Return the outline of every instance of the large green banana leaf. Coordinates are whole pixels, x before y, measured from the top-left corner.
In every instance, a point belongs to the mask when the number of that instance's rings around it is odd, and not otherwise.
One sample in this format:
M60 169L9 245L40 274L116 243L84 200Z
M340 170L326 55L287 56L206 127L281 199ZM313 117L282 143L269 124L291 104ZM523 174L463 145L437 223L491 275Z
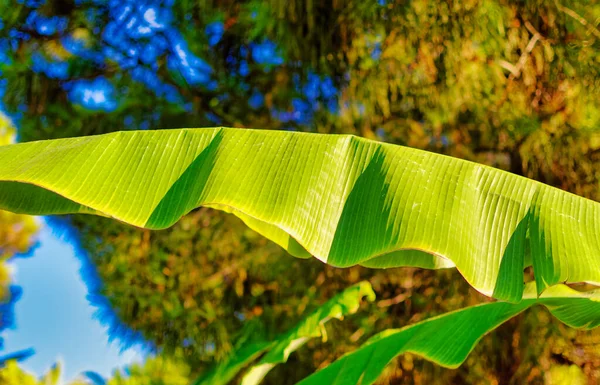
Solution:
M400 329L390 329L376 335L369 340L360 348L340 358L332 364L302 380L299 385L320 385L324 384L347 385L368 385L373 383L392 359L401 354L407 352L416 354L445 367L455 368L462 364L478 342L484 335L519 313L536 304L544 305L556 317L569 326L579 328L590 329L600 325L600 290L588 292L578 292L564 285L559 285L548 288L538 299L535 289L535 283L531 283L526 290L523 301L517 304L502 302L495 302L474 306L438 316Z
M241 347L227 360L206 373L195 381L193 385L225 385L245 366L256 359L258 355L267 352L258 363L251 367L244 376L241 385L258 385L267 373L277 364L286 362L290 354L302 346L310 339L322 336L324 331L323 327L326 322L333 318L340 319L347 315L355 313L359 309L360 303L363 298L369 301L375 300L375 294L369 282L363 281L346 289L335 296L301 321L293 328L275 340L270 342L250 341Z
M523 293L523 267L533 264L539 294L549 286L565 282L600 282L600 204L522 177L471 162L413 149L347 136L219 128L112 133L107 135L19 144L0 147L0 209L29 214L93 213L113 217L136 226L157 229L168 227L197 206L208 206L227 210L242 218L248 225L300 257L313 256L334 266L366 265L371 267L416 266L431 268L456 266L471 285L484 294L512 301L520 300Z

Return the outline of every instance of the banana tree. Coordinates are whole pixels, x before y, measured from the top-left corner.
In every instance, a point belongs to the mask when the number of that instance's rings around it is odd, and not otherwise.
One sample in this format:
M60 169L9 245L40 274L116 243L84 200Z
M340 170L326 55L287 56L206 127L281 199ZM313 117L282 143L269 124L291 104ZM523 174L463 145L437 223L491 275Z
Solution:
M341 319L345 316L355 313L358 309L362 298L372 302L375 298L375 294L369 282L364 281L346 289L331 299L301 321L293 328L285 333L274 341L259 341L251 340L236 349L229 359L205 373L195 381L192 385L225 385L233 378L247 365L264 353L266 353L258 362L249 368L241 380L241 385L254 385L259 384L269 371L278 364L286 362L290 354L301 347L309 340L316 337L325 337L324 330L324 324L332 318Z
M0 208L18 213L41 215L84 213L111 217L138 227L157 229L169 227L189 211L201 206L223 210L239 217L250 227L300 258L314 257L333 266L344 267L358 264L374 268L413 266L434 269L455 267L474 288L486 295L505 302L493 303L497 307L509 307L517 313L537 301L544 304L545 293L552 293L563 284L581 282L600 283L600 239L595 232L600 220L600 204L528 179L486 166L450 157L345 135L329 135L222 128L207 128L136 132L121 132L98 136L26 143L0 147ZM573 300L564 301L575 317L591 316L587 323L566 322L574 327L595 326L600 317ZM525 285L523 270L533 266L535 282ZM481 328L479 337L509 317L503 316ZM450 367L462 361L455 361L433 360ZM426 338L432 349L436 349L432 339ZM476 316L470 322L479 324Z

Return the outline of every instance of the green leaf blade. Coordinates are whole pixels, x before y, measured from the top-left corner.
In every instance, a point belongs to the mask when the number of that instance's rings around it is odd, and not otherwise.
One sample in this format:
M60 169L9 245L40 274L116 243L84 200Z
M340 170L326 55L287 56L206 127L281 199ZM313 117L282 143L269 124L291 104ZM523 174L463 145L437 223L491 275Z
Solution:
M156 229L170 226L189 211L200 206L227 208L255 229L299 257L313 256L331 265L344 267L359 264L375 267L410 266L441 268L456 266L470 284L485 295L514 302L522 298L524 261L532 261L539 293L560 282L600 282L600 239L596 230L600 224L600 204L527 179L485 166L445 156L350 136L218 128L116 133L100 136L21 144L0 147L0 208L42 215L87 212L113 217L136 226ZM22 199L18 190L35 190L46 189L45 195L30 191L27 199Z
M600 293L596 291L580 293L564 285L554 286L537 299L535 284L529 284L526 291L526 298L518 304L502 302L487 303L448 313L399 329L385 331L374 336L358 349L342 357L332 364L306 378L298 383L299 385L334 384L339 385L372 384L381 374L387 364L395 357L404 353L413 353L444 367L455 368L462 364L480 339L506 321L535 304L546 306L551 313L569 326L588 329L600 325Z
M362 300L375 301L375 294L369 282L363 281L346 289L332 298L298 323L296 326L273 341L251 341L245 344L228 359L194 381L193 385L224 385L230 381L247 365L261 354L266 353L258 362L250 368L241 380L242 385L258 385L272 368L281 363L286 362L290 354L300 348L308 341L313 338L322 336L324 324L333 318L340 319L346 316L357 312Z

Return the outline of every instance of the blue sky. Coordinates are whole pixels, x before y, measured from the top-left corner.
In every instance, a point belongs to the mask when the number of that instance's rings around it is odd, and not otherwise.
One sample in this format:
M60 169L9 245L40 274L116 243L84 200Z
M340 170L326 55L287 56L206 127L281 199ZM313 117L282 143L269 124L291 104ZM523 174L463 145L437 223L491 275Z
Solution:
M4 332L5 344L4 353L34 347L36 354L22 363L22 367L40 376L57 361L61 362L64 380L74 379L81 371L92 370L107 378L114 369L143 359L143 354L140 349L133 347L121 353L118 341L109 344L107 331L94 316L95 308L90 305L86 298L88 292L79 272L81 263L75 254L75 248L62 236L43 221L38 235L39 245L28 258L17 258L11 264L14 268L14 282L23 288L23 295L15 306L16 328Z

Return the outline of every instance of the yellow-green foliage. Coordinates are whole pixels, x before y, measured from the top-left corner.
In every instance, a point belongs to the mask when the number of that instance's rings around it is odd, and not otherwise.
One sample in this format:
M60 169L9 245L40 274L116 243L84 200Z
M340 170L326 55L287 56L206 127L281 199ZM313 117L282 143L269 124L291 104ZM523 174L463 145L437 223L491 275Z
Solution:
M586 379L585 375L580 367L576 365L558 365L552 367L545 375L545 385L585 385L588 383Z
M107 385L141 385L145 384L160 385L188 385L191 379L189 366L180 360L158 356L149 358L142 365L138 364L134 364L128 367L126 373L122 371L116 371L113 377L107 381Z
M7 300L8 293L7 289L10 282L10 273L8 267L4 264L7 259L19 253L24 253L28 251L34 242L34 234L37 232L38 226L35 219L29 216L16 214L0 210L0 301ZM14 142L15 130L8 117L0 112L0 146L9 144Z
M45 375L38 379L34 376L26 372L19 367L17 363L13 361L9 361L6 366L0 369L0 384L5 385L59 385L59 382L61 374L61 370L59 365L53 366ZM70 383L70 385L82 385L82 383L78 381Z
M160 357L149 357L143 365L135 364L127 367L127 371L123 370L115 370L113 376L106 381L106 385L188 385L192 379L189 377L190 371L189 367L180 360L173 358L166 358ZM0 368L0 384L5 385L61 385L61 369L60 365L56 364L42 377L38 378L19 367L17 363L13 361L9 361L5 367ZM66 385L85 385L90 384L83 374L64 384Z

